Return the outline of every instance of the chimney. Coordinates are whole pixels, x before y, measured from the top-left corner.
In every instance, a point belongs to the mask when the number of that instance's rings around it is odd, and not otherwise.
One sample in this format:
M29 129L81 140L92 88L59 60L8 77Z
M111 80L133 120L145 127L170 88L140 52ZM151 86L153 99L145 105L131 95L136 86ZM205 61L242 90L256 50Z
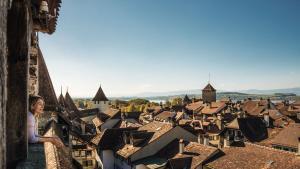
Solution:
M216 124L221 131L223 127L222 124L222 118L221 114L217 114L217 117Z
M130 142L130 140L129 133L125 131L124 133L123 131L123 140L124 144L129 144Z
M267 99L268 103L268 109L271 109L271 102L270 98Z
M81 128L83 136L85 133L85 127L86 127L84 122L82 120L81 123Z
M229 135L226 135L224 139L224 147L230 147L230 144Z
M200 134L198 134L198 142L199 144L203 144L203 142L202 135Z
M185 140L181 139L179 141L179 153L182 154L184 153L184 141Z
M269 119L269 114L267 113L265 114L264 115L264 120L267 128L268 127L270 126L269 122L270 124Z
M240 111L238 112L237 113L237 118L242 118L242 112Z
M207 135L204 135L204 145L209 146L209 139Z

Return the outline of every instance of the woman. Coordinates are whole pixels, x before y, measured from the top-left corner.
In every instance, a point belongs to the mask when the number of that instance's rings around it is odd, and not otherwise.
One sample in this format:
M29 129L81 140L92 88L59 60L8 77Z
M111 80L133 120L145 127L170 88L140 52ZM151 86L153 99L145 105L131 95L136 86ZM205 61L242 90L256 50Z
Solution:
M37 133L37 124L36 120L39 116L39 115L43 113L44 107L44 99L40 96L30 96L29 101L30 108L29 106L30 111L28 112L27 119L27 126L28 142L31 143L52 142L50 143L52 143L58 147L62 147L63 145L62 141L57 137L48 137L38 136Z

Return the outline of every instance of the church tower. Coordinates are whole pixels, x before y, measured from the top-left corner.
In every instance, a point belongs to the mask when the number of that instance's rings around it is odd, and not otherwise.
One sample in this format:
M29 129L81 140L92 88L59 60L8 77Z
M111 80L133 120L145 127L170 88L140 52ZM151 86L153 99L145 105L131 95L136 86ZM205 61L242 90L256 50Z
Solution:
M94 108L98 108L101 112L105 112L108 109L109 105L109 101L105 95L101 87L101 84L95 96L92 100L93 102L93 106Z
M202 91L202 98L204 103L207 103L216 102L216 91L210 83L208 83L208 84Z

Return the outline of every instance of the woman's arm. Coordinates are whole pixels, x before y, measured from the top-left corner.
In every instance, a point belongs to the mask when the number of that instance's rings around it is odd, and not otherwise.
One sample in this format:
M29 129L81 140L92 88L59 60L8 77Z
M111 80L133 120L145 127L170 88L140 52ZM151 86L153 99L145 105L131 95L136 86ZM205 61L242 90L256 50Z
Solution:
M55 145L55 146L60 147L64 146L63 142L59 139L61 138L55 137L40 137L39 140L39 142L50 142Z

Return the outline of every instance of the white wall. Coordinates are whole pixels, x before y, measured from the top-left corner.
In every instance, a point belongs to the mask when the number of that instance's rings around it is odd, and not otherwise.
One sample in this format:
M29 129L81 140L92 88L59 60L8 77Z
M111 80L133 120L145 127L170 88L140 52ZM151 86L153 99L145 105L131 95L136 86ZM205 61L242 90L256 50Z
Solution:
M112 150L103 150L101 153L103 168L106 169L114 169L114 154Z
M101 112L105 112L109 107L109 101L105 101L105 104L104 101L100 101L98 105L98 101L97 100L95 105L95 102L93 102L93 108L98 108Z
M119 160L121 159L115 158L115 168L118 169L132 169L131 165L130 167L126 162Z

